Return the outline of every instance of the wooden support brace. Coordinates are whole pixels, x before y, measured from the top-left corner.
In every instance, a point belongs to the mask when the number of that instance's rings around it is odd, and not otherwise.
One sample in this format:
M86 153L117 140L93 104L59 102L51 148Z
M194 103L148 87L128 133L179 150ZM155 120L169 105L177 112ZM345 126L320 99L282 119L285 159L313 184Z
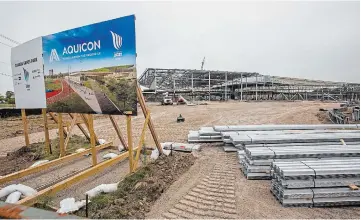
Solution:
M60 157L66 156L65 155L64 138L64 134L63 129L64 129L62 123L62 114L60 113L58 113L58 121L59 137L59 143L60 153Z
M65 140L65 144L64 142L65 147L65 151L66 151L71 135L74 127L76 123L77 117L77 113L72 120L70 127L68 131L68 134Z
M118 162L128 157L129 153L125 152L109 160L100 163L80 173L62 181L52 186L42 190L32 196L29 196L17 202L16 204L21 205L25 205L30 206L37 202L40 197L47 196L53 194L54 194L59 191L67 188L76 183L80 181L96 174L100 172L106 168L113 165Z
M89 123L87 118L85 114L80 114L89 132L90 135ZM100 144L98 139L94 131L94 135L96 144ZM91 140L90 138L89 140Z
M125 149L128 149L128 145L126 144L125 139L124 139L120 129L115 119L112 115L109 115L109 117L113 125L114 129L115 129L119 139L120 139L121 143Z
M77 122L76 126L77 124L77 126L89 141L90 143L90 136L89 135L80 123ZM69 115L73 120L74 116L72 113L69 113ZM81 122L84 123L84 122L85 121ZM99 144L98 141L97 144Z
M94 115L90 114L88 116L88 122L90 135L91 143L92 160L92 162L93 166L97 165L97 152L95 146L95 134L93 124L93 116Z
M128 144L129 160L130 174L133 170L133 151L132 134L131 117L131 115L126 115L127 123L127 132Z
M68 155L61 158L56 159L40 165L22 170L17 172L6 175L7 176L0 177L0 184L3 184L10 181L18 179L22 177L48 169L55 166L72 160L83 156L91 152L91 149L87 149L81 152ZM112 145L113 144L111 141L110 143L106 143L102 145L97 146L96 149L98 151L102 149L106 148Z
M158 150L161 155L163 152L162 148L159 141L152 122L151 118L149 118L148 126L150 131L151 131L152 136ZM144 117L146 118L147 114L148 114L148 110L146 107L144 98L140 88L138 84L137 85L137 95L140 106L141 106Z
M52 119L53 121L54 119L54 122L58 124L58 120L52 112L49 112L49 114ZM65 137L67 136L67 132L63 129L64 138ZM60 114L62 113L57 113Z
M42 112L44 122L44 126L45 140L45 149L48 154L52 154L52 151L50 142L48 126L47 119L46 109L44 108L43 107Z
M147 117L146 117L141 134L138 145L138 147L135 158L133 166L133 173L137 168L140 155L140 151L141 151L144 141L146 128L149 122L150 115L150 111L148 111Z
M30 144L28 130L28 123L27 121L25 109L21 109L22 120L23 124L24 134L25 140L25 144L28 148Z

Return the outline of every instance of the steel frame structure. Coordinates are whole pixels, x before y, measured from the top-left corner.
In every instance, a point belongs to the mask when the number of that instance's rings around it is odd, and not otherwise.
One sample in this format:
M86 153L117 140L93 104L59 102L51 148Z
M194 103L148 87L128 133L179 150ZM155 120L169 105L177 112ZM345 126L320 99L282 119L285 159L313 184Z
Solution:
M230 99L249 100L332 100L336 101L347 100L354 101L360 99L360 84L356 83L333 82L329 81L314 80L264 75L254 72L216 71L209 70L175 69L169 69L147 68L139 78L140 85L144 87L143 92L147 98L156 99L160 99L165 92L176 95L180 94L186 98L204 100L217 100L221 99L226 100Z

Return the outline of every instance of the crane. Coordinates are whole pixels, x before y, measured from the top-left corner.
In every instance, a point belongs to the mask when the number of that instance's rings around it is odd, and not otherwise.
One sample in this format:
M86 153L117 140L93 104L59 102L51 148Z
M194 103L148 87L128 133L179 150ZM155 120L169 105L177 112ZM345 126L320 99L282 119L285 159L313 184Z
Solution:
M202 71L204 66L205 61L205 57L204 57L202 62L201 69Z

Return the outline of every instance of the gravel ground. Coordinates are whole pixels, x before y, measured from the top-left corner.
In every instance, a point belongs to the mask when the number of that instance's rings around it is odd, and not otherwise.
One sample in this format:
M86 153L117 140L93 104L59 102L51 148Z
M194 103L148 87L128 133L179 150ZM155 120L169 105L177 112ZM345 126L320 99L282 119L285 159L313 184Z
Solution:
M187 134L189 130L197 130L202 126L222 125L257 124L292 124L301 123L315 124L320 123L317 115L319 108L332 108L340 105L336 103L304 102L299 101L297 102L231 102L226 103L222 102L213 102L209 105L191 106L182 105L166 106L161 106L154 103L148 104L157 133L161 141L187 141ZM114 140L116 145L118 143L117 136L112 126L109 118L102 116L95 120L94 125L98 138L103 138L109 141ZM4 155L8 152L11 152L20 148L24 145L24 136L19 136L14 138L0 139L0 155ZM133 140L136 141L141 133L142 123L145 121L139 107L138 116L132 118L133 124ZM44 132L37 132L30 134L30 143L44 141ZM124 117L116 115L116 119L125 137L126 122ZM151 136L147 129L146 142L149 145L154 146ZM176 118L181 114L186 119L186 123L176 123ZM57 129L50 130L50 138L55 138L57 135ZM79 128L75 127L74 134L82 135ZM21 120L16 122L21 124Z
M316 209L300 208L282 208L269 191L269 181L246 181L241 175L239 169L235 167L237 163L235 155L223 153L221 148L207 145L199 155L200 157L192 168L175 183L171 187L157 202L149 214L150 219L156 217L162 218L171 217L179 209L189 208L195 217L232 218L352 218L359 217L359 208L335 208L331 209L325 208ZM320 123L317 115L319 108L331 108L340 106L336 103L304 102L237 102L219 103L213 102L209 105L191 106L159 106L153 103L148 104L157 133L161 142L171 141L176 142L186 142L188 130L197 130L202 126L252 124L316 124ZM68 189L58 193L55 198L56 205L63 198L71 196L80 199L84 199L84 192L102 183L111 183L116 182L123 178L129 172L128 161L123 161L90 178L72 186ZM196 209L198 200L194 200L196 196L202 196L204 189L211 190L215 188L211 184L222 185L222 172L229 172L232 180L227 179L228 186L231 193L232 201L226 200L219 204L215 204L214 207L220 206L225 208L223 215L218 212L204 212ZM25 184L35 187L53 180L59 177L84 168L91 164L91 158L84 158L72 163L53 168L51 174L47 171L41 174L33 175L23 180ZM95 120L94 125L97 136L108 141L114 141L115 145L120 144L109 118L103 117ZM0 140L0 155L20 148L25 143L22 136ZM133 118L133 142L137 143L144 120L143 116L139 111L139 116ZM44 134L39 132L30 134L30 142L38 142L44 140ZM125 138L125 117L118 116L116 118ZM148 130L146 136L146 145L155 146ZM206 204L218 194L207 195L202 202ZM176 123L176 119L181 114L186 119L184 123ZM55 138L57 134L56 130L50 130L50 137ZM79 130L75 130L75 134L81 134Z
M168 218L190 218L194 219L211 218L268 219L359 219L360 211L360 207L326 208L308 208L304 207L292 208L283 208L270 191L270 181L266 180L246 180L240 171L238 165L238 160L235 153L225 153L222 147L212 144L202 145L202 150L198 156L199 158L189 171L179 178L158 200L146 217L151 219Z

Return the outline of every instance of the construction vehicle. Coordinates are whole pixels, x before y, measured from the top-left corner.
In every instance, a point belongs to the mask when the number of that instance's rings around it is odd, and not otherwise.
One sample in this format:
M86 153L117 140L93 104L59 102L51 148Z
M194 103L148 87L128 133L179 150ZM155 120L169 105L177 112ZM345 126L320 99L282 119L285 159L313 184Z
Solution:
M162 105L173 105L173 101L171 97L170 96L166 96L162 99L161 104Z
M187 104L185 100L182 96L179 96L177 99L177 105L183 105Z

